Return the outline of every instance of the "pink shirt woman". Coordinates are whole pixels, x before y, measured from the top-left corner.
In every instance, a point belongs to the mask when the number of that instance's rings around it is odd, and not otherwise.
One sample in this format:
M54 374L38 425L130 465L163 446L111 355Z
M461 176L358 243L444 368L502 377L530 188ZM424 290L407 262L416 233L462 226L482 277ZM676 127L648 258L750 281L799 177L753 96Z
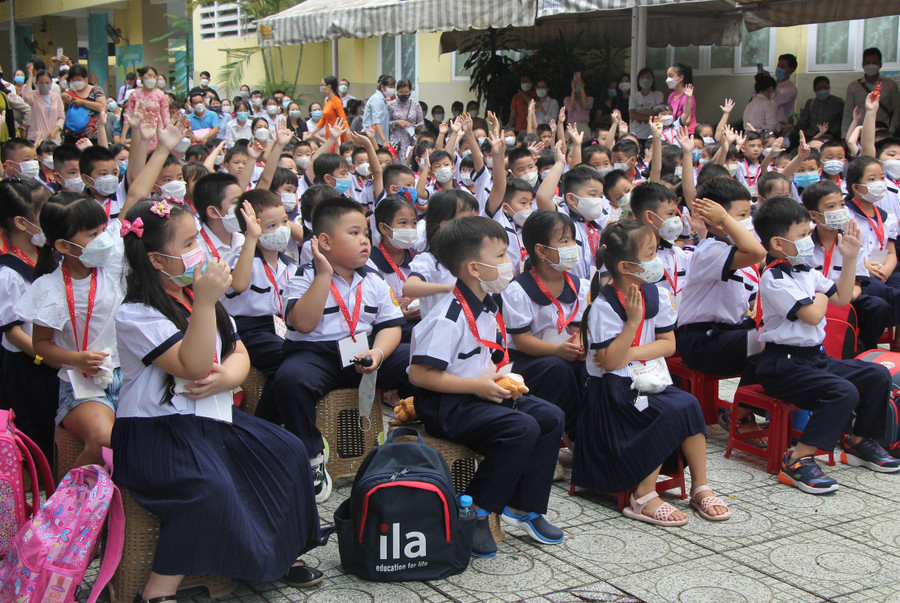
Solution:
M692 75L692 68L679 62L668 68L667 73L666 83L671 92L668 98L668 104L673 108L673 117L681 120L682 124L688 128L689 132L693 134L697 125L696 114L696 100L693 96Z
M60 143L60 134L63 128L65 120L65 108L60 94L51 90L52 82L49 73L45 70L39 71L36 78L37 90L32 89L33 72L29 70L29 77L23 88L23 100L31 106L32 121L27 135L29 140L33 141L39 139Z
M158 73L151 67L145 67L139 71L139 78L143 86L135 88L128 98L122 119L124 123L128 123L129 119L138 103L142 105L145 114L144 122L155 122L165 129L169 124L169 100L163 91L157 88ZM150 151L156 148L157 140L155 136L150 142Z

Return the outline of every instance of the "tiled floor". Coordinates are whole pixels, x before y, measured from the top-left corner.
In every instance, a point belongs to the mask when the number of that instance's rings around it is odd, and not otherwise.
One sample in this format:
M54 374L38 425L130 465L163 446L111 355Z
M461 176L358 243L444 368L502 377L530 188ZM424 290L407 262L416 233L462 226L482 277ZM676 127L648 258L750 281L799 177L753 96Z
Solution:
M900 603L900 475L885 475L839 464L825 470L838 480L842 489L833 495L815 497L780 484L775 477L765 473L763 461L735 452L730 460L723 457L725 434L717 425L709 429L709 473L711 485L730 503L734 515L728 522L705 522L695 512L685 527L665 529L629 520L616 511L612 500L591 495L567 496L568 482L558 482L553 489L549 519L565 530L568 539L559 546L537 546L521 533L512 530L500 545L497 558L473 560L465 574L429 583L381 584L364 582L341 571L336 539L303 557L326 573L326 580L318 586L304 591L277 584L241 584L222 602L370 602L518 601L563 603L591 601L703 602L836 601L887 601ZM351 480L341 480L330 500L319 509L324 520L330 520L336 506L349 495ZM180 601L210 601L201 590L183 592ZM735 383L723 383L723 396L730 399ZM688 509L687 501L674 500L676 507Z

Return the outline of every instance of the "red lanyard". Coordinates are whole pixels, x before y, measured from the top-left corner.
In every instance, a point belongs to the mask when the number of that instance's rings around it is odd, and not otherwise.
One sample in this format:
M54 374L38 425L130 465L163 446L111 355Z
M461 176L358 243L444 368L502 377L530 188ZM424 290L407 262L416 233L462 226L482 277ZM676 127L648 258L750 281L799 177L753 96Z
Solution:
M108 221L110 217L111 207L111 203L112 199L108 197L105 204L101 203L101 207L103 205L106 215Z
M498 312L496 316L496 320L500 330L503 342L502 345L490 340L481 339L474 316L471 309L457 286L453 291L454 295L459 302L462 308L468 324L470 331L478 341L490 349L503 351L503 360L496 367L497 373L504 366L509 363L509 354L507 344L507 336L504 321L502 315Z
M631 345L631 347L639 347L642 334L646 312L646 307L642 290L641 292L642 314L642 319L639 325L636 333ZM612 285L621 304L624 310L626 307L624 296L616 284L614 282Z
M10 242L8 245L8 252L11 252L22 260L31 267L34 268L36 263L30 259L27 255Z
M674 129L675 128L668 128L664 128L662 132L662 137L670 144L675 144L676 135ZM666 130L669 129L668 136Z
M600 234L599 229L594 226L589 222L586 222L586 226L589 245L591 252L592 261L596 257L596 253L599 246L600 238Z
M213 256L218 260L221 260L221 257L206 231L201 227L200 232L208 247Z
M0 253L4 254L8 252L9 243L5 232L0 232Z
M672 288L674 295L678 295L679 291L677 287L678 277L677 256L673 253L673 273L671 277L669 276L668 272L664 271L664 275Z
M68 308L73 330L76 352L78 349L76 319L74 293L73 282L68 268L64 262L62 268L62 274L65 285ZM91 277L89 289L88 304L81 351L86 351L88 342L89 326L94 307L96 295L98 274L98 270L94 267L91 271Z
M763 311L761 299L761 291L757 291L757 303L755 320L757 331L761 327L763 320ZM768 270L777 265L784 264L790 266L790 262L785 259L777 259L766 266L764 270Z
M279 312L279 316L283 318L283 303L277 282L275 274L263 257L262 261L266 276L269 281L272 285L274 290L274 294L278 302ZM276 268L277 266L277 259L276 261Z
M577 298L578 293L575 289L574 284L569 274L565 272L563 274L566 284L576 293L576 304L570 316L565 320L564 311L561 304L558 300L549 290L539 278L533 267L531 271L532 276L541 292L555 305L558 314L557 321L557 325L558 333L562 333L565 328L572 322L578 310L580 302Z
M346 305L333 281L330 286L330 291L346 321L350 331L350 337L356 343L355 335L359 317L362 297L362 282L358 283L356 290L354 311L352 319Z
M824 253L823 276L827 277L830 270L831 265L831 261L834 249L836 245L837 240L835 237L835 241L832 244L831 248L827 250L824 249L824 244L823 247Z
M184 308L190 316L192 313L192 306L189 306L179 299L175 297L170 295L169 297ZM193 304L194 295L192 290L188 288L183 288L184 293L189 297ZM218 351L216 351L214 358L214 364L218 364Z
M381 251L389 265L401 280L402 282L406 282L406 278L400 270L397 264L395 263L386 250L382 242L380 242L378 246L379 250Z
M762 164L757 166L756 175L753 177L751 177L750 172L750 164L748 160L744 159L744 162L746 167L748 184L751 186L755 185L760 175L762 168Z
M885 246L885 233L883 221L879 207L874 207L875 215L877 219L877 227L875 221L865 212L855 199L850 199L867 219L874 230L879 243L879 249L883 250Z

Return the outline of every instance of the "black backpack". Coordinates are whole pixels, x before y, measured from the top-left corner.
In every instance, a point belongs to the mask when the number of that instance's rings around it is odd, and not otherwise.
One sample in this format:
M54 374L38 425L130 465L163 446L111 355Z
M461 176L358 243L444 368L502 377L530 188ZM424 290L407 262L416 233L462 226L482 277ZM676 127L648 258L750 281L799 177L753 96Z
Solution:
M418 432L410 428L396 428L384 443L372 450L360 466L353 485L350 498L337 507L334 516L338 537L341 564L345 571L368 580L383 582L434 580L461 573L467 568L471 552L474 519L460 520L458 504L449 468L438 451L425 444ZM417 436L417 442L394 442L393 438L399 435Z

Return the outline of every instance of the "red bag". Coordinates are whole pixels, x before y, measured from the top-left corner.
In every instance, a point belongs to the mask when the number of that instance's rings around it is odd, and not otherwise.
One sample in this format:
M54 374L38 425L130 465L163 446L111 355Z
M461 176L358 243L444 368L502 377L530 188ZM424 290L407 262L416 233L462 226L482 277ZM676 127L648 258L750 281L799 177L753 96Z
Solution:
M834 359L846 359L853 358L857 353L858 327L857 314L852 305L839 306L832 304L828 304L826 314L825 337L823 343L825 353Z

